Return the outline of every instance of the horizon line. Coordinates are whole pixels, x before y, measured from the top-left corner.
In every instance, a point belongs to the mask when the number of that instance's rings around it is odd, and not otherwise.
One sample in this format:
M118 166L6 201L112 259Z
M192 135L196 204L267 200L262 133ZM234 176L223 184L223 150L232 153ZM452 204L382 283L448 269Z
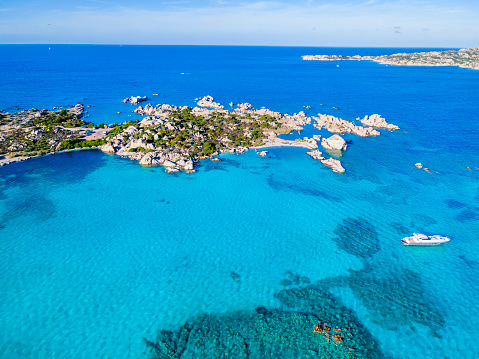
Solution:
M118 47L125 46L191 46L232 47L302 47L329 48L406 48L420 48L443 49L455 49L472 48L477 46L465 47L432 46L355 46L343 46L339 45L335 46L317 45L261 45L239 44L135 44L95 43L1 43L0 46L120 46Z

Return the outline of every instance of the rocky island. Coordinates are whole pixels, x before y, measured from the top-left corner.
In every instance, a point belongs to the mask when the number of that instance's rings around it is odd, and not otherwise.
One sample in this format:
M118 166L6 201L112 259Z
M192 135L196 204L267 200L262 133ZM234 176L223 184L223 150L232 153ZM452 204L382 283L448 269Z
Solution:
M324 158L318 148L318 141L332 155L338 157L347 147L346 142L339 134L351 133L364 137L381 135L373 127L394 130L400 128L388 123L380 116L376 114L355 119L367 127L332 116L320 114L309 117L302 111L292 114L284 114L264 108L254 109L250 103L230 104L231 110L226 110L209 95L197 100L197 107L177 106L165 104L139 106L133 111L143 118L118 124L110 125L108 131L104 130L105 125L95 125L82 119L84 110L81 104L57 111L33 110L0 114L0 157L0 165L37 155L71 149L86 148L98 148L105 152L114 154L137 161L144 166L163 165L166 172L177 172L181 170L194 173L194 166L199 160L212 159L222 152L243 153L249 149L259 149L282 146L302 147L313 151L307 153L336 172L341 173L345 171L338 159L332 158ZM292 140L282 139L280 135L303 130L305 125L311 124L314 119L317 130L325 129L335 135L322 139L318 133L311 138L305 137ZM265 157L268 151L259 151L258 155ZM143 98L138 96L131 99Z
M390 55L374 56L363 56L357 55L353 56L333 55L307 55L301 56L303 60L333 61L346 60L369 60L383 64L405 66L456 66L464 68L479 70L479 47L465 49L444 51L417 52L411 53L399 53Z
M290 115L280 113L265 108L255 109L249 103L229 104L232 110L226 110L209 95L197 100L197 106L193 108L185 106L181 107L165 104L139 106L134 112L145 117L140 121L130 121L112 129L105 138L107 143L99 147L105 152L112 153L138 161L143 165L162 165L168 173L182 170L193 172L196 161L216 157L221 152L242 153L251 148L256 150L269 147L286 146L302 147L312 150L317 149L320 135L293 140L285 140L277 136L303 130L305 125L310 124L315 120L317 129L324 128L333 133L354 133L364 137L380 135L379 131L373 129L370 125L391 130L400 128L389 124L379 115L366 116L362 121L369 127L363 127L336 117L318 114L319 117L307 117L303 111ZM338 134L320 143L335 155L346 148L345 142ZM340 174L345 171L339 160L333 158L325 159L318 150L311 156ZM260 151L258 155L266 156L266 151Z

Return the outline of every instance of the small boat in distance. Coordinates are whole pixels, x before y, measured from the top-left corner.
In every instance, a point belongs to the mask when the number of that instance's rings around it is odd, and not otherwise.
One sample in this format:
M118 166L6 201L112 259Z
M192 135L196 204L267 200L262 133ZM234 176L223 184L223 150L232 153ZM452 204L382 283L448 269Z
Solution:
M438 235L436 235L428 236L423 234L413 233L413 236L402 238L401 240L404 245L419 246L436 246L450 241L450 238Z

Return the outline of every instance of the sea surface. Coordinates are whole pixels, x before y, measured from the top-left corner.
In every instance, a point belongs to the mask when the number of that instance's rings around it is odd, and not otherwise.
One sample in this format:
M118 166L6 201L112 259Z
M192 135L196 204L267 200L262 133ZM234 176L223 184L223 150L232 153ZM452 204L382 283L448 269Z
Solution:
M0 167L0 358L147 358L149 352L144 339L154 341L159 330L176 330L196 315L228 315L257 308L286 309L277 294L311 287L327 289L343 308L349 308L374 339L385 358L478 358L479 284L479 71L449 67L410 67L388 66L366 61L321 62L301 60L303 54L378 55L432 49L416 49L189 46L136 46L0 45L0 110L13 111L84 103L93 123L111 123L140 118L121 99L132 96L148 96L152 104L194 105L194 98L210 95L223 104L244 102L289 114L304 110L308 115L329 114L349 120L377 113L402 129L392 132L381 130L381 137L362 138L348 134L343 137L351 143L341 157L346 173L336 174L298 148L271 148L264 159L253 152L220 155L221 162L201 161L195 174L166 174L162 167L142 167L136 162L92 150L56 154ZM402 246L400 239L415 232L450 236L449 244L432 248ZM310 125L294 138L317 133ZM414 167L416 162L422 162L429 172Z

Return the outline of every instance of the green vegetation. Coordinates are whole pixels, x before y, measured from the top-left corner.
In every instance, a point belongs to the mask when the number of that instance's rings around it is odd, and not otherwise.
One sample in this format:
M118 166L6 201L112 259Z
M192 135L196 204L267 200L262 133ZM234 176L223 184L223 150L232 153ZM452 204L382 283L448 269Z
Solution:
M136 120L120 124L114 124L113 128L109 128L105 140L92 140L88 141L81 139L85 131L79 131L79 127L90 128L103 128L104 124L93 124L80 119L79 107L57 111L40 111L35 109L23 111L16 113L0 114L0 120L7 123L7 129L0 132L0 154L6 154L10 156L21 155L29 155L33 153L46 153L61 150L101 146L119 135L118 139L125 145L133 139L149 145L150 149L145 149L143 145L130 146L129 152L150 152L156 149L172 151L188 158L199 158L211 156L219 151L262 145L266 138L265 131L280 133L290 132L281 127L281 123L274 117L249 113L243 114L220 112L211 112L206 115L195 115L190 108L171 111L154 125L148 126L140 126L140 121ZM128 132L124 130L132 127Z
M76 138L78 139L72 139L63 141L58 148L58 150L73 149L85 148L96 147L100 146L106 143L106 141L101 139L93 140L83 140Z
M9 157L28 156L39 155L65 149L85 148L102 145L107 142L103 140L85 141L80 139L83 135L83 131L78 131L79 127L93 128L103 126L93 124L80 119L83 115L81 106L77 106L70 108L57 111L49 111L45 110L41 111L36 109L26 110L14 113L0 113L0 124L3 125L0 131L0 154Z
M139 121L137 120L135 121L129 121L124 124L120 125L118 125L115 127L109 130L108 134L106 137L107 139L111 139L112 138L123 131L125 129L131 126L137 127L139 125Z
M191 109L187 108L180 111L172 111L169 115L167 121L162 124L139 129L134 135L135 139L143 138L146 143L151 143L157 148L178 150L184 154L185 150L191 157L199 157L210 156L216 152L228 148L249 147L263 143L262 139L266 138L262 131L269 129L278 130L282 125L272 116L255 116L249 113L243 115L212 112L206 117L192 114ZM131 125L138 127L138 122L131 122L116 127L110 131L107 137L112 138ZM122 135L125 141L125 134Z
M42 112L40 117L34 119L30 121L29 125L38 126L44 126L48 127L61 126L69 128L84 126L94 126L84 121L85 120L78 119L76 115L64 109L60 111L54 111L46 113L46 114Z

